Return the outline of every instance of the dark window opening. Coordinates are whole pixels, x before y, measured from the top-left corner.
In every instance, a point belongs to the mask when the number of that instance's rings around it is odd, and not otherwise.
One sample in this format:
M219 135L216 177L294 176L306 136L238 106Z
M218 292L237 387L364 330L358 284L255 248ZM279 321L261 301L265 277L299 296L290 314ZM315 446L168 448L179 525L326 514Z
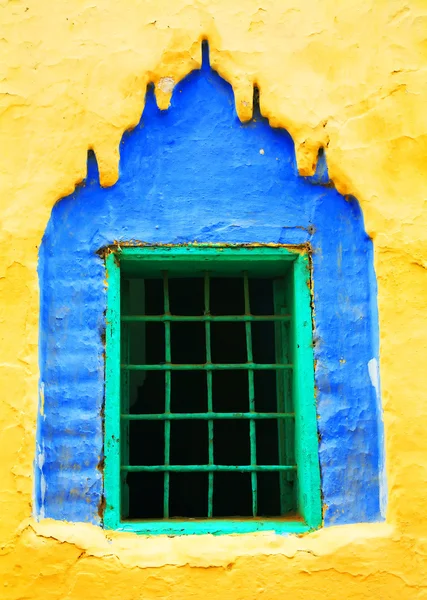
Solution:
M284 290L287 278L261 277L240 273L233 277L216 276L212 273L199 277L188 278L159 273L157 278L122 278L121 307L122 315L145 317L140 320L122 322L122 364L132 366L122 373L122 464L131 467L122 474L122 519L276 517L296 513L296 478L294 450L294 425L288 352L289 320L285 318ZM207 314L212 320L202 320Z

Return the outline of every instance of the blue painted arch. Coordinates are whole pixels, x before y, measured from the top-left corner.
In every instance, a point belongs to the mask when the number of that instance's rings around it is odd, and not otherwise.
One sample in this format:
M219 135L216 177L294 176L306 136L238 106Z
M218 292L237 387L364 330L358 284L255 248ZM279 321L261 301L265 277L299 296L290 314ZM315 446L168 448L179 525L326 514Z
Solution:
M365 232L362 213L356 200L342 197L334 188L324 185L328 180L324 156L313 179L298 176L293 141L285 130L271 128L259 114L246 125L237 119L232 88L213 71L205 59L202 69L192 73L176 87L169 111L159 111L150 90L141 121L133 131L125 134L121 143L120 178L116 185L107 189L100 188L95 156L89 155L87 177L83 185L55 205L40 248L39 271L41 298L40 340L40 363L43 410L38 423L36 469L36 512L39 517L100 523L99 509L103 491L102 477L104 377L105 267L98 249L115 242L137 240L152 244L197 242L311 244L313 251L316 380L322 492L325 506L325 525L381 520L382 512L383 437L379 393L375 376L378 359L378 325L372 243Z

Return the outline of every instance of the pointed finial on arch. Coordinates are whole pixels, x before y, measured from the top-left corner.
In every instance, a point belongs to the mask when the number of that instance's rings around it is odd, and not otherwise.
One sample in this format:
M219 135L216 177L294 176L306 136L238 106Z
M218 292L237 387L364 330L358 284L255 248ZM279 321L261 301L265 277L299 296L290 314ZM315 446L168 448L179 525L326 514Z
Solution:
M118 181L119 175L119 165L120 155L119 146L123 133L121 128L116 127L112 124L108 125L103 124L102 135L96 135L92 145L94 156L89 157L88 163L89 177L94 173L92 161L95 161L99 172L99 182L102 187L109 187L113 185Z
M257 92L257 88L253 86L252 82L240 80L233 85L235 100L236 111L239 119L242 123L247 123L257 116L254 109L255 105L255 97Z
M87 173L85 179L86 185L92 184L99 184L99 169L97 159L94 150L90 147L87 154Z
M256 119L261 119L262 117L260 105L260 91L258 85L255 84L253 88L253 118Z
M202 58L201 71L208 72L213 70L226 81L232 85L235 99L236 112L241 122L249 122L253 117L252 111L253 109L253 82L240 77L235 78L223 73L218 62L218 54L214 49L213 60L213 65L212 67L210 56L210 47L208 39L202 39L201 52Z
M210 70L211 67L210 62L209 44L207 39L203 39L205 40L202 40L202 63L201 70Z
M156 90L155 86L153 82L149 82L146 87L145 101L145 105L144 108L148 107L147 106L147 105L152 106L156 106L157 108L156 97Z
M321 185L328 186L330 183L330 178L329 178L327 162L325 149L323 147L319 147L317 155L317 163L315 167L315 173L311 176L307 177L307 180L311 183L315 185Z

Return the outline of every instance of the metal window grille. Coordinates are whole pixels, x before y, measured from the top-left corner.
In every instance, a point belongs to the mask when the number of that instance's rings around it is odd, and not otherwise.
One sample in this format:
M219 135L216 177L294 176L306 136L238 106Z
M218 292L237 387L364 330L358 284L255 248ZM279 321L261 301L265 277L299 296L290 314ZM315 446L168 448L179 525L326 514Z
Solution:
M106 440L106 459L111 453L111 446L115 447L116 458L113 462L120 472L120 485L113 502L115 527L129 515L129 490L126 478L133 473L162 473L163 481L162 516L165 521L170 519L171 476L175 473L206 473L209 480L204 514L199 516L208 522L216 518L214 501L216 478L218 473L246 473L250 474L251 516L253 520L260 519L258 481L262 473L276 473L279 479L279 509L275 517L284 517L293 506L300 516L293 515L294 520L304 520L306 526L316 526L316 520L304 504L314 507L315 514L319 514L319 497L316 455L310 464L297 464L302 452L309 453L314 446L312 441L303 451L304 439L294 407L293 386L297 395L302 382L301 375L294 377L301 359L296 353L298 311L295 302L295 269L270 273L269 278L273 283L273 314L255 314L251 309L250 283L251 279L251 254L243 264L231 264L229 268L232 277L241 279L243 283L244 309L241 314L211 314L211 284L216 275L215 263L190 265L190 273L203 280L203 313L195 315L172 314L170 303L170 278L180 277L176 265L163 262L151 269L149 276L161 277L163 287L163 314L145 314L143 302L135 313L125 274L121 276L117 273L112 284L113 305L121 303L118 313L109 314L115 324L115 331L120 340L119 349L115 351L116 358L120 353L119 386L114 385L116 405L119 391L119 427L115 424L114 429L119 440ZM171 455L171 424L176 421L207 421L207 460L186 464L176 464ZM244 421L249 424L249 460L247 464L219 464L215 460L215 424L223 420ZM130 424L136 421L164 423L164 443L162 460L155 464L130 464ZM205 373L207 406L199 412L173 412L171 405L173 374L181 371ZM214 410L215 403L213 381L214 372L239 370L247 375L247 410L240 412ZM133 373L142 373L159 372L164 375L164 412L133 412L131 408L130 379ZM195 364L172 362L171 341L173 323L198 323L204 326L205 361ZM245 360L240 363L212 361L211 332L216 323L240 323L244 328ZM143 360L131 361L130 332L134 324L159 323L164 332L164 359L154 364ZM254 362L253 327L255 323L273 323L274 339L267 342L274 345L275 362ZM271 442L277 444L277 464L264 464L257 458L260 454L260 442L257 438L257 423L264 420L274 420L277 425L277 438ZM263 371L273 371L275 375L275 410L264 411L256 402L255 375ZM315 496L310 501L303 495L307 486L300 479L308 477L311 470L311 492ZM117 374L117 363L112 363L111 356L107 363L107 404L108 400L108 370L109 364ZM308 380L308 391L312 393L312 375ZM141 277L144 277L144 262L140 261ZM311 427L312 433L316 431L315 420ZM240 514L229 514L230 517L241 518ZM298 295L298 302L304 300L303 295ZM109 508L107 491L107 513Z

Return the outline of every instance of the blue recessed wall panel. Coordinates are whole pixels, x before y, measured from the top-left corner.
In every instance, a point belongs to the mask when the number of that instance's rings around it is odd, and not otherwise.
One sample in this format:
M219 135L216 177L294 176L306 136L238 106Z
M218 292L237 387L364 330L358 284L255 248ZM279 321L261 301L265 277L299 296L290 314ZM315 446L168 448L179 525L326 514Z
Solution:
M285 130L271 128L259 115L249 124L241 124L236 115L232 88L211 70L206 60L202 69L194 72L175 88L169 111L159 111L150 90L140 125L122 138L119 182L107 190L100 187L95 157L89 156L87 180L75 192L55 205L40 248L39 267L41 298L40 336L41 406L38 428L36 467L36 509L39 517L99 523L102 494L102 414L104 395L105 266L97 251L113 242L178 243L195 242L311 244L313 255L316 378L323 500L326 506L324 525L381 520L383 427L375 375L378 362L378 326L372 244L364 229L363 218L357 201L339 195L327 182L326 164L322 156L318 174L311 179L298 176L293 141Z

